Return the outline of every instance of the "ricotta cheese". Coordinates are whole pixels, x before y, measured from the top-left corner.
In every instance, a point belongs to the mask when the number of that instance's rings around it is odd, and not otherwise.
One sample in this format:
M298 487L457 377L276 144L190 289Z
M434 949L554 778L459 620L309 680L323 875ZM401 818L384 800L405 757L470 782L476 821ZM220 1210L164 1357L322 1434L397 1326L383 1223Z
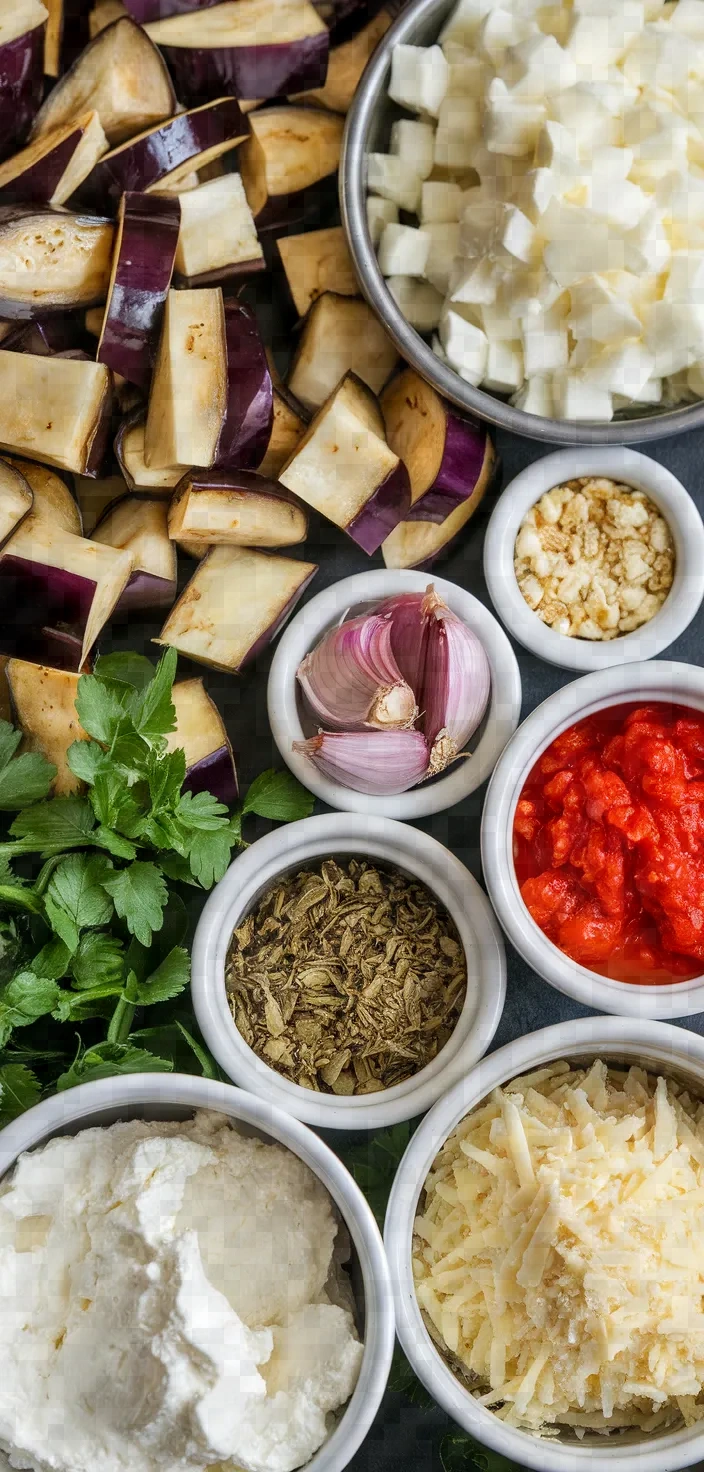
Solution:
M0 1189L0 1444L14 1467L56 1472L188 1472L217 1463L251 1472L290 1472L310 1459L331 1430L332 1414L350 1397L358 1375L363 1350L333 1266L337 1225L327 1192L303 1162L285 1148L243 1136L222 1115L202 1113L187 1123L127 1122L61 1137L20 1158L11 1179Z
M498 1089L459 1124L434 1161L415 1226L413 1261L417 1297L433 1337L468 1380L475 1396L508 1424L546 1436L565 1423L580 1433L634 1427L651 1431L704 1419L704 1255L702 1251L702 1202L704 1198L704 1109L676 1084L648 1076L641 1068L611 1069L598 1060L587 1070L557 1062Z

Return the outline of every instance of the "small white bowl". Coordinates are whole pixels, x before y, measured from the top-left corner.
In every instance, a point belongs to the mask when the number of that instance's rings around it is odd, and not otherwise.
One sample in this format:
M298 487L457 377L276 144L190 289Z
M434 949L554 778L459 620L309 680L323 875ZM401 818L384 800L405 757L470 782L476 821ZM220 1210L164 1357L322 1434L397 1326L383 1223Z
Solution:
M132 1118L162 1120L187 1119L198 1109L215 1110L243 1126L246 1133L281 1143L306 1163L326 1188L348 1228L356 1260L359 1282L352 1278L365 1345L359 1378L352 1397L327 1441L306 1465L305 1472L342 1472L363 1442L381 1404L389 1374L394 1344L394 1318L391 1283L380 1233L366 1199L341 1161L312 1131L273 1106L229 1085L187 1075L135 1074L88 1083L45 1100L0 1131L0 1177L12 1168L18 1156L56 1136Z
M198 1023L209 1048L227 1075L243 1087L271 1101L288 1114L315 1126L336 1129L384 1128L424 1113L489 1047L503 1010L506 984L505 955L500 930L483 891L460 861L432 837L389 819L333 814L308 819L277 829L238 857L209 897L197 926L192 953L192 997ZM467 957L468 985L465 1002L452 1036L431 1063L406 1081L372 1095L340 1096L314 1092L286 1079L251 1050L236 1027L228 1005L225 981L226 956L232 932L266 889L281 876L329 856L355 855L397 866L422 881L445 906L455 922Z
M519 1465L541 1472L677 1472L704 1456L704 1424L661 1434L630 1432L612 1444L602 1436L585 1434L583 1441L564 1434L552 1441L506 1426L492 1411L479 1404L449 1368L426 1329L415 1294L411 1261L413 1224L421 1191L436 1154L463 1117L495 1088L554 1059L591 1060L598 1056L614 1062L631 1063L670 1075L704 1096L704 1039L683 1029L629 1019L596 1017L567 1022L535 1032L505 1046L483 1060L435 1105L416 1131L401 1161L388 1202L384 1237L394 1290L398 1339L416 1374L440 1405L471 1435Z
M670 472L650 457L620 446L596 446L559 451L534 462L512 480L499 497L487 528L484 551L484 574L494 607L511 634L525 647L549 663L570 669L589 671L653 657L670 645L692 621L704 595L704 522L684 486ZM675 545L676 561L672 589L658 613L639 629L606 641L585 640L560 634L545 624L527 604L519 588L514 569L514 545L524 516L544 493L569 479L594 475L608 477L644 492L657 506L670 527Z
M516 806L528 775L541 754L562 731L595 712L624 703L664 701L704 711L704 667L666 661L653 661L620 668L610 668L582 677L553 694L528 716L508 745L496 767L488 789L482 817L481 840L483 870L488 892L504 931L516 949L534 970L555 988L585 1006L608 1013L641 1018L674 1018L692 1016L704 1011L704 975L671 984L650 986L620 982L601 976L566 956L540 929L522 899L513 861L513 825Z
M308 602L289 624L280 639L271 665L268 687L268 715L273 736L281 756L298 779L328 805L339 810L413 820L448 809L476 790L489 776L501 751L518 724L521 704L521 682L517 660L507 638L493 614L472 595L451 582L428 573L408 571L370 571L340 581ZM293 743L314 734L318 726L312 717L304 730L305 708L295 675L303 658L350 608L360 612L401 593L424 592L430 584L460 618L475 632L483 644L491 670L490 706L477 734L470 743L471 757L456 763L444 774L399 795L383 797L355 792L323 776L309 759L292 749Z

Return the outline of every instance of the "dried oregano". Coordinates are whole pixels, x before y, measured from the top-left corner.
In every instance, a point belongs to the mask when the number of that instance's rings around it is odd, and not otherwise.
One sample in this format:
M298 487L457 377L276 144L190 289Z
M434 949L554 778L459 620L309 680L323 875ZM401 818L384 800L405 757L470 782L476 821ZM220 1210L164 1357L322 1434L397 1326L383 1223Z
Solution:
M467 980L465 955L455 925L445 909L422 883L393 868L380 870L357 858L341 863L328 859L316 868L287 875L267 891L231 937L226 970L228 994L234 1020L244 1040L262 1058L289 1079L312 1090L343 1095L371 1093L399 1083L429 1064L450 1037L463 1005Z

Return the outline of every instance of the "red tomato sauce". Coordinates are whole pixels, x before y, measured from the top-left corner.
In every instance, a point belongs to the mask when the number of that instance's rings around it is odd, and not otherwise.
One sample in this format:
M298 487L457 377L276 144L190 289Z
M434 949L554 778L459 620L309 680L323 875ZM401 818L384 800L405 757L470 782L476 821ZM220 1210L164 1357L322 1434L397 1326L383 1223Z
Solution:
M595 972L620 981L653 985L680 981L704 973L704 713L662 702L644 706L623 704L582 720L558 736L537 761L523 788L514 819L514 864L523 899L537 924L564 953Z

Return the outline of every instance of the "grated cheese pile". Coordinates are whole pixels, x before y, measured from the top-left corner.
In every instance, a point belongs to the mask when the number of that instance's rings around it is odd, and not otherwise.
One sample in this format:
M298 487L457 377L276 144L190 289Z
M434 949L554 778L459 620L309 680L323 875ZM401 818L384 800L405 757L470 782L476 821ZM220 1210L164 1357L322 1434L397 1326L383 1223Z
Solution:
M704 1108L674 1083L648 1076L642 1069L616 1070L596 1060L587 1072L558 1062L498 1089L459 1124L434 1161L415 1224L413 1263L417 1296L432 1335L470 1382L475 1397L511 1426L552 1436L560 1425L600 1431L633 1426L648 1430L704 1419Z

